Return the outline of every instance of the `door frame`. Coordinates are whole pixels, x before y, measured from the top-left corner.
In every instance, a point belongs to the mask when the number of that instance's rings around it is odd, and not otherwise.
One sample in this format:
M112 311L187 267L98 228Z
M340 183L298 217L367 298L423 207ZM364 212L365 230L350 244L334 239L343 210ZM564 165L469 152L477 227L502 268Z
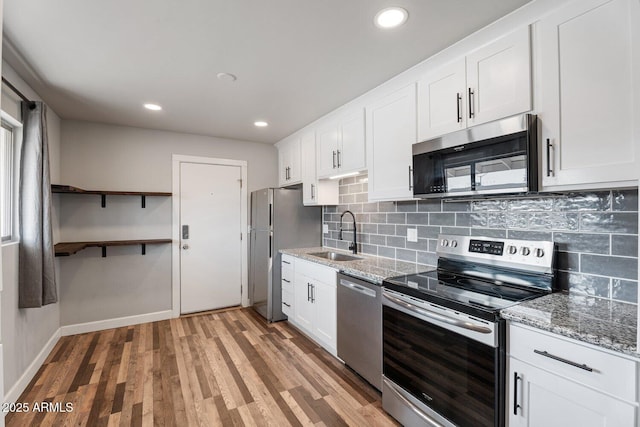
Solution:
M241 303L243 307L249 305L248 290L248 221L247 161L205 157L173 154L172 159L172 282L172 308L173 318L181 316L181 293L181 274L180 251L181 238L180 233L180 164L185 163L194 163L214 165L237 166L241 168L241 222Z

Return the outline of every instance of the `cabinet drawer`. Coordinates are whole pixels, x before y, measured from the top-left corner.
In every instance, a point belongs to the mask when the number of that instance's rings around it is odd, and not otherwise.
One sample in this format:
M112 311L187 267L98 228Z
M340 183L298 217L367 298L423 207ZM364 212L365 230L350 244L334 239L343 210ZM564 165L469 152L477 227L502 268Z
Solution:
M282 254L281 260L283 269L286 267L289 267L293 269L294 263L295 258L293 256L286 254Z
M281 276L282 282L284 282L292 284L294 279L294 270L293 268L285 267L285 264L283 264L283 267L281 271Z
M293 280L286 280L283 275L281 286L282 292L288 292L292 294L293 294L294 290L293 285Z
M636 392L637 365L634 361L586 346L576 341L511 324L509 328L509 334L510 356L571 380L597 389L629 401L636 401L637 391Z
M333 269L333 268L316 263L299 259L295 260L295 271L317 281L330 285L336 286L337 274L337 270Z
M291 291L285 291L283 287L282 298L282 312L288 316L292 317L293 313L293 299L294 301L293 292Z

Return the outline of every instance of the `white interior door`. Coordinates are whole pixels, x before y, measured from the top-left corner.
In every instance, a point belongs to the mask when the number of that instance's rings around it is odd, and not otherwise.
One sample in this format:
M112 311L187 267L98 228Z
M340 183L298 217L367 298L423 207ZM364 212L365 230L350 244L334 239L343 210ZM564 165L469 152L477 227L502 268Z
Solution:
M181 233L180 256L180 289L181 313L190 313L237 305L241 304L242 263L241 184L241 166L182 162L180 166L180 229ZM188 235L185 235L185 226L188 226Z

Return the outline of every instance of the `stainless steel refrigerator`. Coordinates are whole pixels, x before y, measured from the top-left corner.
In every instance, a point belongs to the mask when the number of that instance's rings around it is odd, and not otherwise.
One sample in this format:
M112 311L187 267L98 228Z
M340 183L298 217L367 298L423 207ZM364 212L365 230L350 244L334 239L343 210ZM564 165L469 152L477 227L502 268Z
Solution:
M281 258L280 249L322 246L322 207L305 207L302 203L302 191L298 189L287 189L267 188L251 192L251 217L249 273L249 293L253 308L270 322L283 320L288 317L281 312Z

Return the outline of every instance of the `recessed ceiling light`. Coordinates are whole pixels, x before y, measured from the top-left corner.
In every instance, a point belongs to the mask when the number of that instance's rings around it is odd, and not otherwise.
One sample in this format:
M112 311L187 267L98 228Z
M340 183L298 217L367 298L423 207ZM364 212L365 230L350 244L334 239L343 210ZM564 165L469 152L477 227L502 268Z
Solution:
M218 73L216 77L220 80L223 81L233 82L237 80L237 78L234 74L223 72L219 73Z
M144 106L147 109L154 111L158 111L162 110L162 107L159 105L151 103L145 103Z
M253 124L257 127L264 127L268 126L268 123L264 121L257 121Z
M408 18L408 12L404 8L396 7L390 7L384 9L380 11L375 15L374 22L377 27L384 29L394 28L399 26L405 23Z

